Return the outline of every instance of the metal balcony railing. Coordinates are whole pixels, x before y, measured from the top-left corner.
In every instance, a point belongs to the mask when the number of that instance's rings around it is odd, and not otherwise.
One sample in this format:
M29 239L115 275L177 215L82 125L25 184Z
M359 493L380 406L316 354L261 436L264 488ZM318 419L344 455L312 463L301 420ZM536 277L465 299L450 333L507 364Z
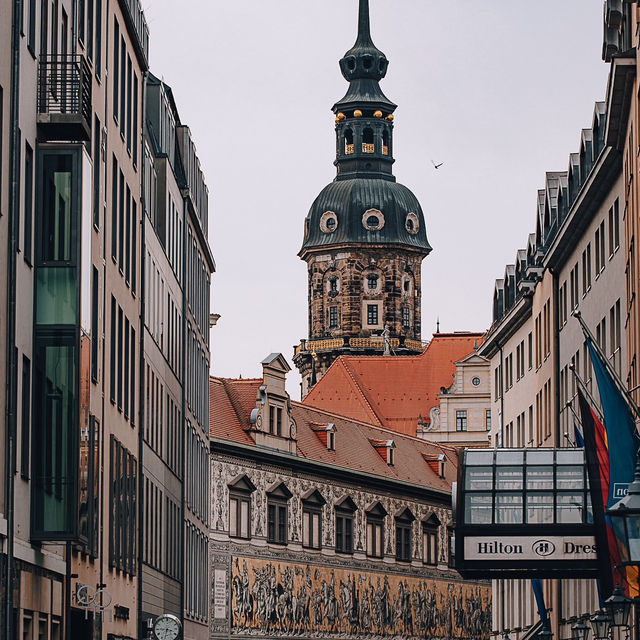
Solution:
M45 139L56 140L90 139L91 132L92 104L91 72L83 56L79 55L41 55L39 64L37 110L39 128L44 132Z

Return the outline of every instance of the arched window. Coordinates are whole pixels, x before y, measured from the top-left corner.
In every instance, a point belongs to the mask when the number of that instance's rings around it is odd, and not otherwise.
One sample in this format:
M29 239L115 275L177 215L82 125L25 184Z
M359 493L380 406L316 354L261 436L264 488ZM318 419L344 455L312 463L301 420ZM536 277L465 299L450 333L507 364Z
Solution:
M363 131L362 144L362 153L375 153L374 136L373 131L370 127L366 127Z
M367 282L369 290L370 289L376 289L378 284L378 274L374 273L370 273L367 277Z
M382 135L383 144L382 151L383 155L388 155L390 154L389 145L389 132L385 130Z
M344 146L345 144L344 152L347 156L354 153L354 142L353 131L349 128L344 131Z

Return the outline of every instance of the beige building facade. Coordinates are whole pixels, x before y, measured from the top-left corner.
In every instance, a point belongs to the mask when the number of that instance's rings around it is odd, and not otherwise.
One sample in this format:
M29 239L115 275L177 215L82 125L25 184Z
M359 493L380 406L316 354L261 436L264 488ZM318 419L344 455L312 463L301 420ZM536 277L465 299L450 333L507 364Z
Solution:
M623 214L624 188L622 134L627 122L631 70L625 65L622 71L615 60L611 66L606 101L595 105L591 127L580 132L579 151L570 155L568 171L546 173L545 187L538 192L536 202L536 232L529 237L526 250L517 251L516 262L496 284L494 295L494 321L480 352L491 361L494 411L500 416L492 431L492 444L498 447L575 447L575 426L580 427L576 390L578 382L573 372L583 381L597 408L599 400L581 327L572 314L580 314L608 359L624 380L628 375L623 311L628 306L623 251ZM493 634L499 638L506 633L518 640L532 636L540 626L530 580L499 580L494 582ZM576 619L593 614L599 607L595 580L543 580L543 588L555 638L569 637Z
M151 237L150 190L144 195L146 95L149 31L138 0L29 1L14 2L0 1L0 243L9 251L0 251L1 295L7 302L0 314L2 368L0 398L2 413L0 536L0 637L46 640L140 638L147 616L172 611L184 621L185 637L204 638L209 611L204 597L195 603L194 590L206 589L207 473L209 284L214 265L207 239L207 192L188 129L177 119L174 161L185 164L169 188L175 207L158 197L159 208L171 211L163 243ZM161 586L142 571L152 538L164 550ZM144 490L147 469L157 472L172 498L154 492L159 514L150 509L150 493ZM186 574L197 576L190 587L172 592L167 575L182 586ZM148 361L158 374L152 390L145 365ZM156 257L157 278L151 279L147 255ZM155 607L142 610L155 588ZM181 353L189 335L189 358ZM152 527L157 537L142 535Z

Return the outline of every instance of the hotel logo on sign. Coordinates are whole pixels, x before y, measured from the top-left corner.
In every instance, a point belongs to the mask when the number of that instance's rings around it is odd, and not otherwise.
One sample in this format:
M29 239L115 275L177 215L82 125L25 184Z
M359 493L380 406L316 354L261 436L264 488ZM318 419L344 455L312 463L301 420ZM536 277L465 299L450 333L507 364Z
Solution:
M464 541L464 560L471 560L561 560L596 559L596 546L593 536L553 536L545 538L541 538L534 536L513 536L505 537L500 540L487 536L467 536Z

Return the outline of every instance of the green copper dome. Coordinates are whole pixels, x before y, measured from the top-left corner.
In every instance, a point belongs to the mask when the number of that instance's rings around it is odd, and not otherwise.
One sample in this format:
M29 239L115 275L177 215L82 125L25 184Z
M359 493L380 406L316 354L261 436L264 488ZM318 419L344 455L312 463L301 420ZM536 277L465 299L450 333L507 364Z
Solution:
M415 195L406 187L393 181L371 178L356 178L335 181L326 186L317 197L305 221L305 236L300 255L313 248L347 245L395 245L427 255L431 250L426 234L422 209Z
M358 36L354 45L339 62L342 74L350 82L347 94L332 107L336 117L336 179L324 188L313 204L306 219L304 241L299 256L314 248L349 245L391 245L416 251L424 256L432 250L427 239L423 212L415 195L406 187L397 183L392 173L393 157L393 113L397 107L380 91L379 82L386 74L388 63L386 56L374 45L370 35L369 0L359 0Z

